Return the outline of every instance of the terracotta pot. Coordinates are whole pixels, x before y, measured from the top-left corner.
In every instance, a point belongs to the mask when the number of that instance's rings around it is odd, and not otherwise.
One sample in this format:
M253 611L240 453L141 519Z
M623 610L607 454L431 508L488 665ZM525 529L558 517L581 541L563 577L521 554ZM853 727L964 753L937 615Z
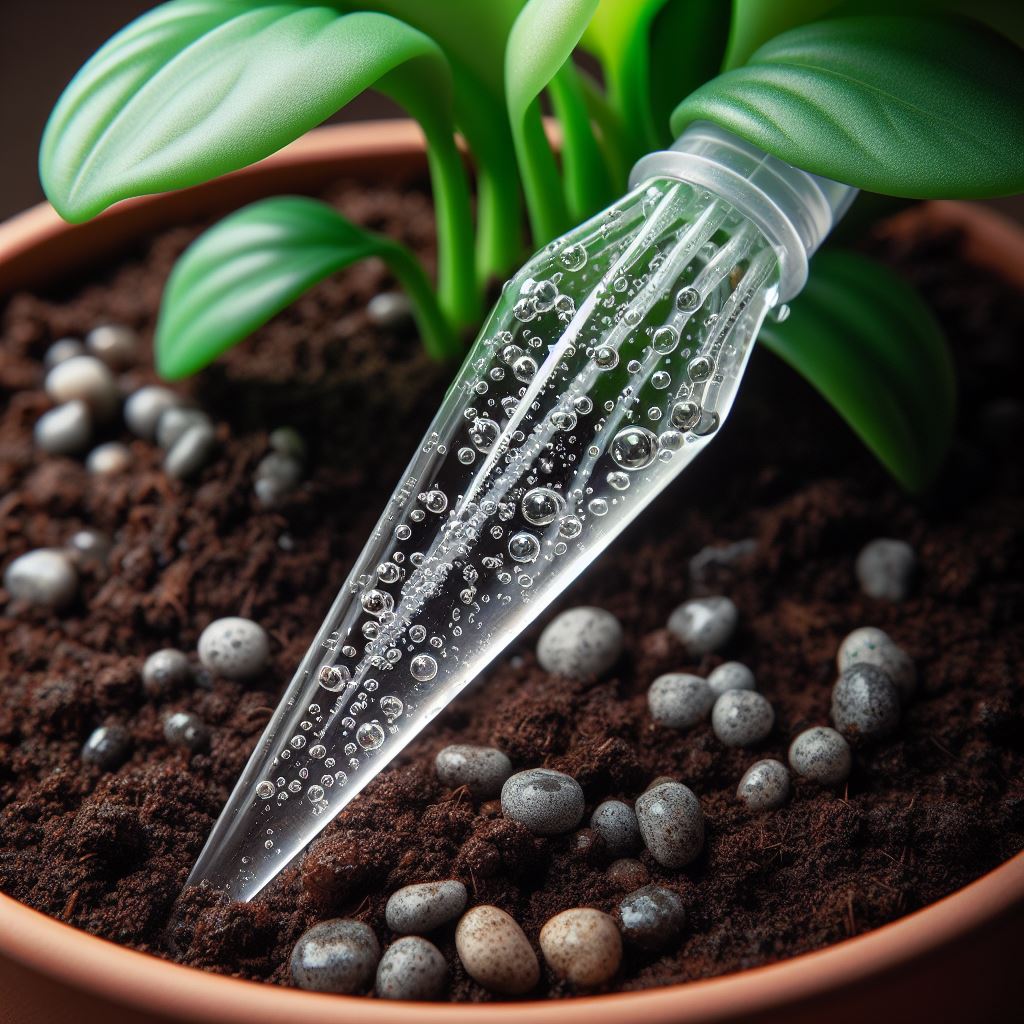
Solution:
M143 1022L202 1022L206 1024L387 1024L456 1024L486 1020L498 1024L547 1024L633 1022L656 1024L739 1021L795 1024L826 1019L833 1023L904 1017L942 1021L1011 1019L1024 999L1024 975L1018 964L1024 932L1024 857L1023 853L956 894L885 927L821 951L736 975L644 992L560 1001L487 1005L409 1004L315 994L233 979L175 965L95 938L0 895L0 1024L32 1024L70 1020L84 1024L139 1024ZM113 254L149 232L202 213L222 212L265 194L314 190L340 175L381 177L423 171L420 132L409 122L384 122L322 128L259 165L193 190L125 202L90 224L68 227L44 203L0 226L0 293L89 270L101 255ZM891 225L896 232L921 219L965 228L976 258L1024 281L1024 233L987 210L963 204L935 203L909 211Z

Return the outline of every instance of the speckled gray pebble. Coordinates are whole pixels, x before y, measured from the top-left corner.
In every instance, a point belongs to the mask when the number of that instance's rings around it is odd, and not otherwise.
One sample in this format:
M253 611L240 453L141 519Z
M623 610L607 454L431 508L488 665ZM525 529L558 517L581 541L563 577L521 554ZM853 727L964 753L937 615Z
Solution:
M187 683L192 675L190 664L185 654L179 650L166 648L157 651L147 657L142 667L142 683L144 691L151 697L162 697Z
M447 987L448 967L446 959L432 942L417 936L406 936L398 940L385 950L377 969L376 978L376 992L379 998L401 1000L428 1001L440 999Z
M916 672L914 664L909 655L901 648L883 630L873 627L861 627L850 633L841 643L837 657L837 665L840 672L858 663L870 664L882 670L891 680L899 692L902 704L907 704L912 698L916 688Z
M680 868L694 860L700 854L704 841L704 817L698 798L687 786L676 782L666 782L644 792L636 801L636 812L644 844L658 863L666 868Z
M85 338L85 344L88 351L116 370L126 367L134 360L138 344L138 337L130 327L120 324L103 324L89 331Z
M713 732L724 745L731 747L747 747L759 743L769 735L774 724L774 711L768 700L757 691L741 690L729 690L716 699L711 716Z
M507 779L501 788L501 806L505 817L519 822L537 835L556 835L571 831L579 825L584 813L584 794L578 782L566 774L548 769L538 768L520 772Z
M345 994L362 993L372 985L381 955L379 943L372 929L364 923L347 919L333 919L318 923L302 934L294 946L290 959L290 971L293 982L299 987L307 990Z
M720 665L709 674L707 681L712 692L716 698L729 690L756 690L755 676L749 667L737 661L729 661Z
M124 444L114 441L99 445L90 452L86 460L86 467L89 472L96 475L111 475L123 472L131 465L131 452Z
M413 884L399 889L389 897L385 910L385 916L388 927L394 932L400 934L425 934L460 916L466 908L468 895L465 885L457 879Z
M635 811L627 804L618 800L607 800L597 806L591 816L590 828L603 839L609 856L617 858L625 857L639 849L641 842L639 827Z
M64 360L48 371L45 381L46 392L56 404L78 400L85 402L94 417L101 420L109 418L116 410L120 400L119 391L115 380L106 364L92 356L80 355Z
M3 579L5 588L12 599L25 601L35 606L59 610L70 604L77 595L79 582L78 574L72 561L64 551L43 548L31 551L13 560L6 568Z
M852 759L850 748L845 738L833 728L818 726L803 731L793 740L789 748L788 757L790 765L796 774L826 786L834 786L846 781L851 771Z
M203 425L212 428L212 423L206 413L198 409L176 405L172 405L161 413L156 426L155 438L158 445L166 450L171 449L187 430L194 426Z
M164 468L168 475L178 479L186 479L193 476L210 461L216 446L216 436L213 427L208 424L195 424L187 429L168 451L164 461Z
M726 645L734 634L738 621L738 609L728 597L714 596L689 600L675 609L668 620L668 629L684 646L690 655L697 656L717 651Z
M127 729L121 725L113 724L98 727L90 734L82 748L81 756L84 761L106 770L113 770L119 767L128 757L131 747L131 736Z
M622 939L615 920L609 915L593 908L573 908L562 912L549 919L541 929L539 941L545 960L555 975L578 988L589 989L604 985L617 973L622 957Z
M35 424L33 433L35 445L46 453L54 455L71 455L80 453L89 446L92 436L92 418L89 408L85 402L80 400L73 400L57 406L42 414Z
M200 752L205 750L209 747L210 739L210 729L195 713L180 711L170 714L164 721L164 736L168 743L183 746L194 752Z
M395 328L409 323L412 315L412 305L407 295L400 291L391 291L377 294L370 299L367 305L367 315L369 319L375 326L387 328Z
M239 617L226 617L214 621L205 628L199 638L198 647L199 658L204 667L226 678L242 680L254 677L264 670L269 658L269 639L263 628L253 621Z
M773 759L765 759L756 762L748 768L742 777L737 788L737 796L749 809L757 811L777 809L785 803L790 793L790 779L788 769L780 761Z
M624 938L632 945L648 951L662 951L674 944L681 935L686 923L686 911L682 898L674 891L652 883L630 893L619 902L615 914Z
M289 457L301 463L307 458L307 446L304 438L294 427L284 426L275 429L270 434L268 440L269 447L276 453Z
M714 703L715 698L707 681L699 676L682 673L669 673L658 677L650 686L647 693L648 707L652 718L659 724L670 728L689 729L706 719Z
M291 456L272 451L262 459L256 467L254 489L261 504L267 507L273 507L294 490L304 475L302 464Z
M181 404L181 399L172 390L156 385L140 387L127 398L124 409L124 419L130 431L142 439L151 441L155 439L158 424L165 411Z
M909 595L913 582L917 561L913 548L904 541L885 538L870 541L857 556L855 571L862 590L867 596L876 599L897 602L905 600Z
M444 748L435 757L435 770L439 779L444 785L454 789L465 785L474 797L487 800L499 795L502 786L512 773L512 764L508 757L496 748L455 743Z
M490 992L505 995L522 995L534 988L540 979L539 964L533 949L518 923L509 915L495 906L481 905L472 908L462 917L456 929L455 939L457 952L468 974L478 983Z
M46 351L43 358L43 364L46 369L51 369L58 364L76 356L84 354L85 350L83 344L78 338L64 337L53 342Z
M878 668L872 665L862 663L853 665L842 672L833 688L831 703L831 714L833 725L846 736L858 736L868 739L879 738L890 733L897 727L900 717L900 705L899 692L888 676Z
M613 666L622 652L623 640L622 628L615 616L603 609L591 607L577 607L563 612L554 618L543 630L537 645L537 655L540 665L549 672L575 679L584 679L601 676Z

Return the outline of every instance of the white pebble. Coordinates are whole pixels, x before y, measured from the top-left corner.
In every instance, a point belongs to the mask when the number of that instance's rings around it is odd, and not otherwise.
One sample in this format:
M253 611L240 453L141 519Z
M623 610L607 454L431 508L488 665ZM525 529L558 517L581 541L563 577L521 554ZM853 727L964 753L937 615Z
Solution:
M162 411L157 422L155 437L158 445L168 451L185 433L191 427L201 425L212 428L212 424L209 417L200 410L178 405L173 405Z
M74 565L64 552L54 549L36 549L20 556L12 561L5 570L3 579L5 588L12 599L24 601L36 606L59 610L70 604L78 592L78 575Z
M79 355L60 362L48 372L45 382L46 392L56 404L78 400L85 402L93 415L100 420L106 420L116 411L120 398L116 382L109 368L100 360L88 355Z
M105 565L113 545L109 537L99 531L87 528L74 532L66 546L66 552L76 567L92 564L97 565Z
M508 757L497 748L460 744L444 747L435 758L435 768L438 778L444 785L454 789L465 785L474 797L481 799L489 799L499 795L502 786L512 773L512 764Z
M193 476L208 464L216 448L216 437L214 429L209 424L196 424L186 430L168 451L164 461L164 468L168 475L178 479L186 479Z
M907 704L912 698L916 688L916 672L914 664L909 655L901 648L883 630L873 627L862 627L852 631L841 643L837 657L837 665L840 672L858 663L870 664L880 669L888 676L899 692L902 703Z
M858 663L843 671L833 688L831 703L831 717L836 728L845 735L873 739L887 735L897 727L900 717L900 705L899 692L887 675L873 665Z
M50 369L58 364L76 356L84 354L84 346L77 338L66 337L57 340L50 345L43 357L43 363L46 369Z
M863 548L857 557L855 569L857 578L864 593L871 598L896 602L904 601L910 592L917 563L916 555L912 547L904 541L885 538L873 540Z
M747 747L757 744L768 736L774 724L774 711L768 700L757 691L741 690L728 690L717 699L712 710L712 726L716 736L724 745L731 747Z
M137 336L131 328L120 324L105 324L95 328L86 335L85 344L90 353L115 369L124 368L134 361L136 354L138 341Z
M738 609L728 597L714 596L687 601L673 611L668 621L668 628L684 646L689 654L696 657L719 650L727 644L733 635L738 623Z
M226 617L214 621L205 628L199 638L198 647L199 658L205 668L229 679L244 680L255 676L264 670L269 659L269 639L263 628L253 621L239 617Z
M385 950L377 969L376 978L376 992L378 997L387 999L421 1001L435 1001L441 998L447 985L448 966L445 958L434 944L423 938L415 936L407 936L399 939Z
M834 729L820 726L810 728L799 734L790 745L788 756L790 765L796 774L825 786L834 786L846 781L851 771L852 759L850 748L845 738Z
M166 410L181 404L179 396L169 389L161 386L149 385L138 389L127 398L124 409L124 418L129 430L142 439L151 441L155 439L157 427L161 417Z
M345 919L335 919L318 923L306 931L295 944L290 959L290 972L293 981L298 987L309 990L342 994L365 992L373 982L380 957L379 943L371 928L362 922Z
M455 938L457 952L468 974L479 984L492 993L504 995L522 995L534 988L540 979L540 970L536 955L525 934L513 918L495 906L482 905L473 908L464 915L457 926Z
M737 789L737 796L750 810L768 810L775 809L783 805L789 797L790 789L789 773L785 765L774 759L764 759L753 764L743 775Z
M272 452L261 460L256 469L254 489L260 503L266 507L274 507L296 488L303 475L303 465L293 457L276 452Z
M649 951L663 951L678 940L686 924L686 911L682 899L675 891L653 884L644 886L630 893L619 902L616 913L624 938L633 945Z
M623 644L622 628L615 616L603 609L591 607L578 607L562 612L545 627L538 641L537 656L540 664L547 672L575 679L584 679L600 676L610 669L619 658Z
M385 916L388 927L394 932L400 934L425 934L460 916L466 908L468 895L465 885L457 880L410 884L398 890L389 897L385 910Z
M88 455L86 461L86 467L90 473L97 475L111 475L123 472L130 466L131 460L130 450L125 445L118 442L107 442L96 447Z
M501 804L504 817L517 821L537 835L556 835L571 831L579 825L584 813L584 794L578 782L566 774L548 769L538 768L520 772L507 779L501 788Z
M616 973L622 960L622 942L618 927L611 916L595 909L575 908L560 913L547 921L540 932L540 946L545 959L554 974L578 988L594 988L606 984Z
M92 417L88 406L82 400L72 400L58 406L42 414L35 424L34 431L34 439L37 446L48 454L59 455L70 455L79 453L89 446L92 434Z
M715 696L706 680L698 676L682 673L670 673L658 677L648 689L647 698L650 713L655 722L666 727L680 729L689 729L706 719L715 701Z
M412 308L410 300L404 292L396 291L380 293L372 297L367 305L367 316L374 325L386 328L393 328L405 325L412 317Z
M598 805L592 814L590 821L590 828L603 839L608 853L611 857L620 858L636 852L641 842L638 822L634 809L620 800L607 800Z
M755 676L749 667L737 661L729 661L720 665L709 674L707 681L716 698L729 690L756 690Z
M157 651L147 657L142 667L142 683L144 691L151 697L161 697L191 680L191 669L187 656L179 650L166 648Z
M644 844L658 863L666 868L681 868L693 861L701 852L704 842L704 819L698 798L689 788L679 782L664 782L646 791L636 800L636 812Z

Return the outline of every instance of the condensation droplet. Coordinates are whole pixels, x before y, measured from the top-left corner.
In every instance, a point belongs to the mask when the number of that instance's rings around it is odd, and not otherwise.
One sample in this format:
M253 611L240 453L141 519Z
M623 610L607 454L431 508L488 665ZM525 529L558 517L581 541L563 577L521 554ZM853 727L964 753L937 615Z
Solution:
M510 557L517 562L526 563L534 561L540 552L540 543L537 537L526 531L520 531L509 538L508 547Z
M651 343L654 350L660 354L669 354L677 347L679 339L677 332L673 328L666 326L656 329L652 337Z
M699 355L690 360L687 366L687 372L690 378L694 382L702 382L709 379L714 369L714 362L708 357L703 355Z
M357 730L356 737L357 743L365 750L369 751L378 749L383 743L385 739L385 734L383 729L377 722L370 722L361 724Z
M611 457L621 468L632 471L640 470L650 465L657 456L657 437L649 430L642 427L633 426L622 429L615 437L611 446Z
M319 685L328 691L335 692L342 690L351 679L351 674L348 669L342 666L323 666L320 670L318 677Z
M563 509L565 505L564 499L556 492L548 488L536 487L527 492L522 501L522 510L524 518L533 525L540 526L546 526L553 522Z
M608 510L608 502L602 498L593 498L588 504L588 508L591 513L597 517L601 517L607 514Z
M701 408L698 403L691 400L687 400L675 404L672 409L671 416L671 424L679 430L688 430L697 424L701 415Z
M574 244L563 249L559 255L559 261L565 269L574 272L581 270L586 264L588 259L586 251L582 245Z
M623 491L629 488L630 484L629 475L621 471L613 471L607 474L607 481L610 486L619 491Z
M435 677L437 672L437 662L432 656L425 654L421 654L414 657L410 663L410 674L418 681L427 681Z
M273 797L276 791L273 783L267 780L263 780L257 784L256 789L257 796L262 799L269 799Z
M401 699L396 696L391 695L387 695L380 698L379 706L382 713L391 721L395 720L403 713L404 705Z

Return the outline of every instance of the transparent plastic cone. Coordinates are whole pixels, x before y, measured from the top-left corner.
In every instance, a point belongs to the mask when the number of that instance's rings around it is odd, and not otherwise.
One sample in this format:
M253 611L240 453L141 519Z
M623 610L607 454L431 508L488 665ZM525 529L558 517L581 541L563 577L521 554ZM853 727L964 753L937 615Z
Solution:
M541 251L508 283L253 754L189 878L190 885L205 881L242 900L255 896L511 641L546 608L713 438L731 407L761 321L780 296L778 255L760 228L708 190L669 178L647 180L612 207Z

